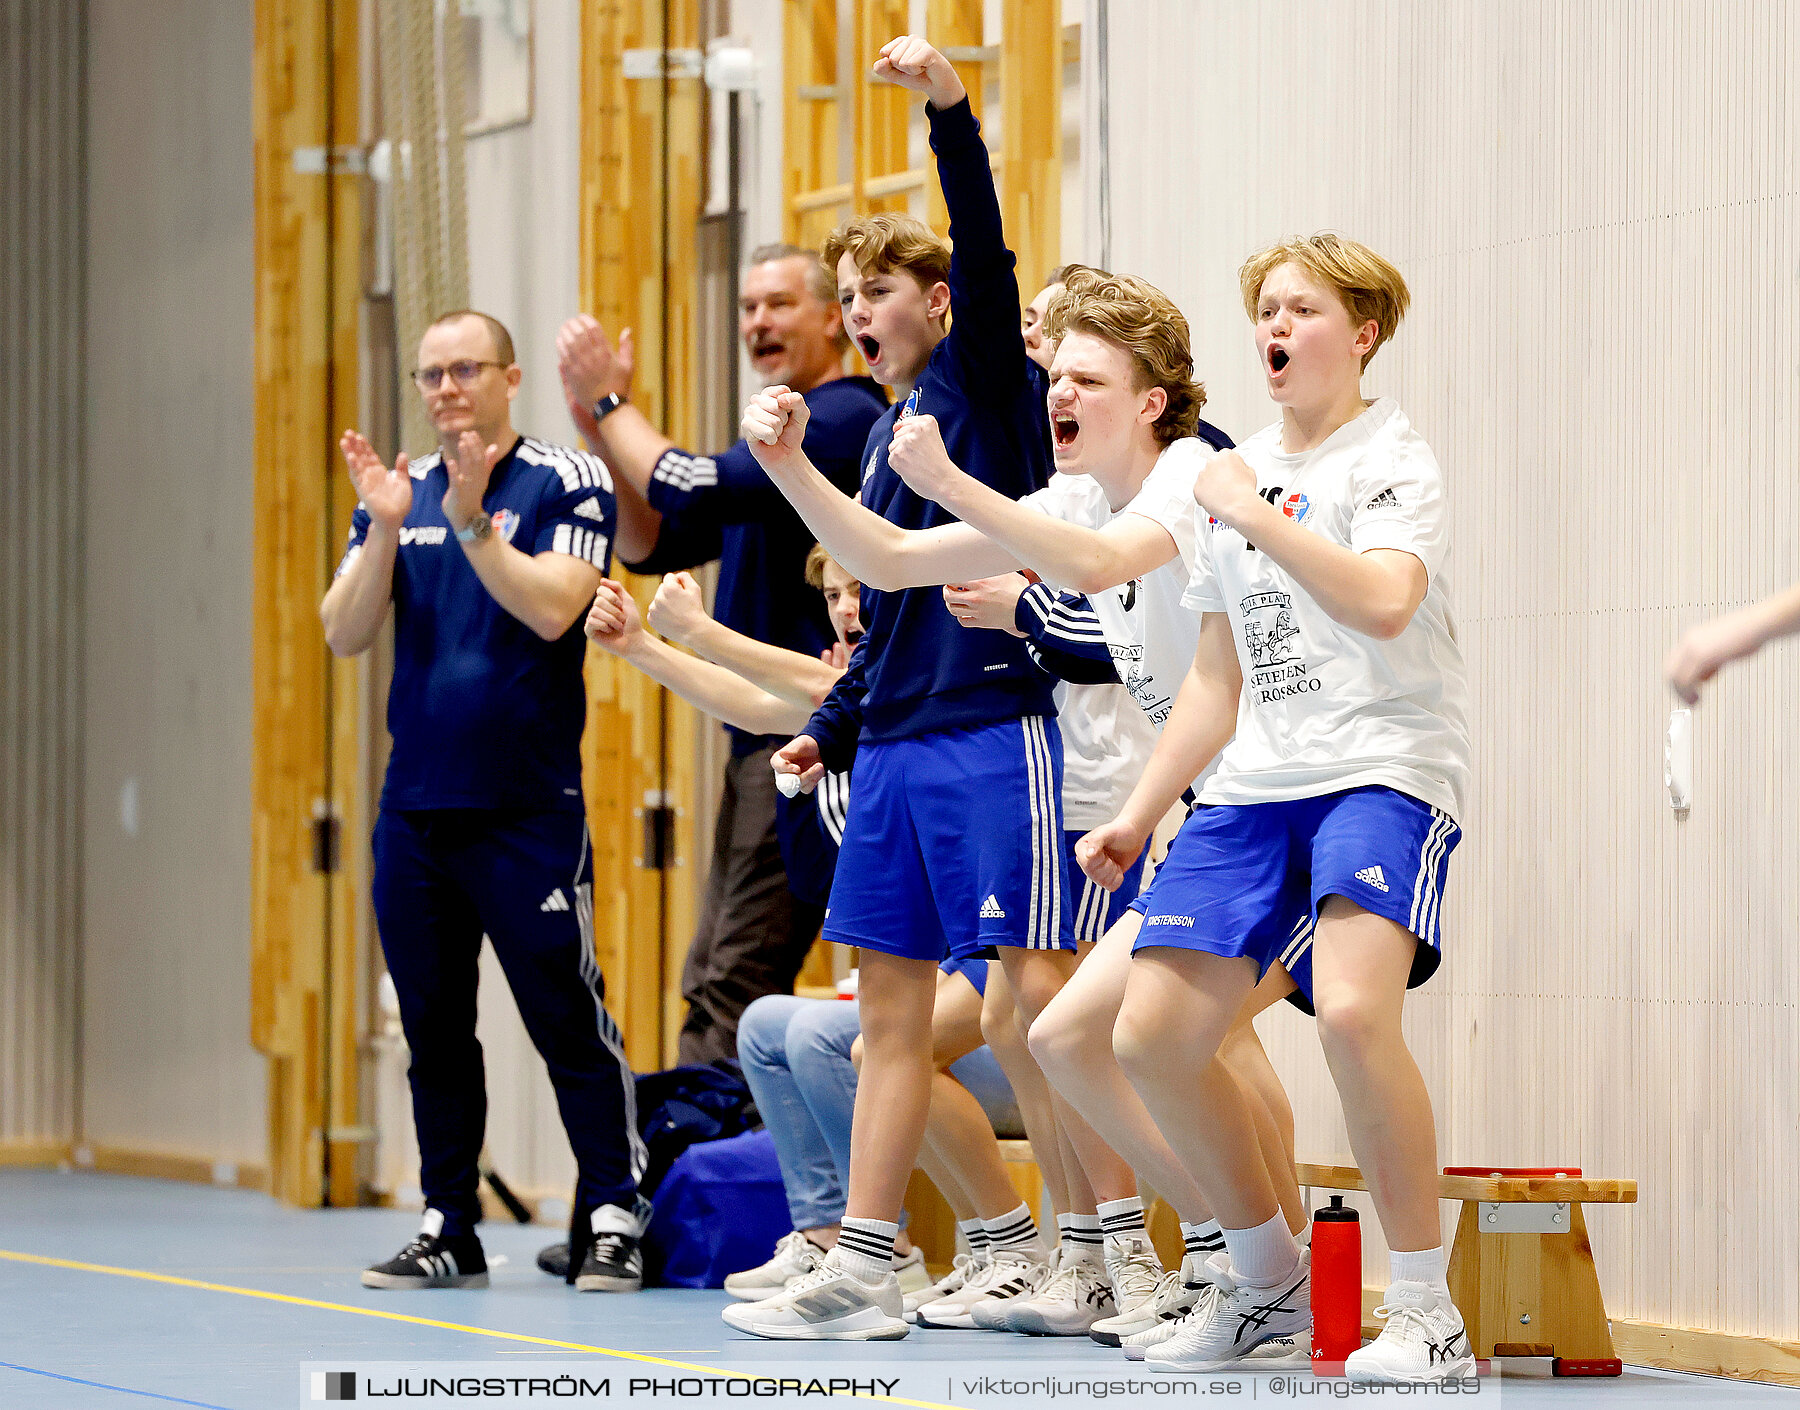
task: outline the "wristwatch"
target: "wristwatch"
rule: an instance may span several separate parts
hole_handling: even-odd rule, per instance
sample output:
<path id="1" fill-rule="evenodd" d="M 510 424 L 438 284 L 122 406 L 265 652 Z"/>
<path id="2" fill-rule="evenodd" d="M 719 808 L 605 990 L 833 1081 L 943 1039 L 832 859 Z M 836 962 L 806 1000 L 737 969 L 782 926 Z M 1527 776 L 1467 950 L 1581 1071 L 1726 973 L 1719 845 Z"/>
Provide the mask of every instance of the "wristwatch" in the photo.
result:
<path id="1" fill-rule="evenodd" d="M 626 398 L 622 395 L 617 393 L 610 393 L 595 401 L 591 409 L 596 424 L 626 402 Z"/>
<path id="2" fill-rule="evenodd" d="M 480 512 L 461 528 L 456 531 L 455 537 L 459 542 L 467 544 L 478 542 L 487 539 L 493 532 L 492 518 L 485 512 Z"/>

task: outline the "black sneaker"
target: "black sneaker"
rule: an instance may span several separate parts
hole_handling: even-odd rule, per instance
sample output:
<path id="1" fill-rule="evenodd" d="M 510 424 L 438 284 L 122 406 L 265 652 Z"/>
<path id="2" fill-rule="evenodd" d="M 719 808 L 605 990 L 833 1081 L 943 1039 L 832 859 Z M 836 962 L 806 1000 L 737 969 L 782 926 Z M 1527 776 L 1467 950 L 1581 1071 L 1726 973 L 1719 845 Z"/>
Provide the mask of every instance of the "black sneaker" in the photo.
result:
<path id="1" fill-rule="evenodd" d="M 585 1254 L 574 1286 L 581 1292 L 637 1292 L 642 1286 L 641 1225 L 637 1214 L 614 1205 L 605 1205 L 594 1211 L 592 1218 L 592 1243 Z"/>
<path id="2" fill-rule="evenodd" d="M 536 1254 L 536 1265 L 541 1271 L 558 1279 L 565 1279 L 569 1262 L 569 1245 L 567 1240 L 547 1245 Z"/>
<path id="3" fill-rule="evenodd" d="M 443 1216 L 439 1210 L 427 1209 L 419 1234 L 393 1258 L 363 1271 L 361 1282 L 366 1287 L 388 1289 L 440 1288 L 486 1288 L 490 1283 L 481 1241 L 472 1233 L 447 1239 L 441 1236 Z"/>

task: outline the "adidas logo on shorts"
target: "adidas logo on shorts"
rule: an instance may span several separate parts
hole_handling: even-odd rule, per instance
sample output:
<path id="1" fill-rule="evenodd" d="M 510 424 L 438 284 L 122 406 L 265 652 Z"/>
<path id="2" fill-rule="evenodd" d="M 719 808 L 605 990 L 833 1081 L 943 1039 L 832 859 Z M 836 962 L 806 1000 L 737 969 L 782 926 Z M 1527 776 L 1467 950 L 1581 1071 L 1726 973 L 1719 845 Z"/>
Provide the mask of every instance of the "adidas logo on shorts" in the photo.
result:
<path id="1" fill-rule="evenodd" d="M 557 888 L 547 897 L 540 907 L 540 912 L 567 911 L 571 908 L 569 903 L 561 888 Z"/>
<path id="2" fill-rule="evenodd" d="M 992 893 L 983 902 L 979 914 L 980 918 L 1006 918 L 1006 913 Z"/>
<path id="3" fill-rule="evenodd" d="M 1388 892 L 1390 888 L 1379 865 L 1374 865 L 1356 872 L 1356 878 L 1384 893 Z"/>

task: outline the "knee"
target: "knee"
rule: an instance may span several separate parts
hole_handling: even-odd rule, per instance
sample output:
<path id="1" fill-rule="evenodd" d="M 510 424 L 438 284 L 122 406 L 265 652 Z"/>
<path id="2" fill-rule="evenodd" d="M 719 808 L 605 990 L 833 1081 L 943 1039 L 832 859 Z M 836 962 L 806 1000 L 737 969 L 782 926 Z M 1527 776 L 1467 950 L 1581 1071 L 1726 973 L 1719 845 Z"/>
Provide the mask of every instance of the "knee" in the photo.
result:
<path id="1" fill-rule="evenodd" d="M 792 1014 L 792 999 L 787 996 L 766 996 L 751 1003 L 744 1011 L 739 1021 L 737 1040 L 738 1054 L 741 1061 L 766 1066 L 772 1062 L 785 1063 L 786 1033 Z"/>
<path id="2" fill-rule="evenodd" d="M 1317 995 L 1315 1002 L 1316 1021 L 1322 1048 L 1329 1063 L 1359 1066 L 1369 1061 L 1372 1055 L 1402 1041 L 1396 1014 L 1390 1016 L 1386 1006 L 1354 993 Z"/>
<path id="3" fill-rule="evenodd" d="M 1128 999 L 1121 1007 L 1111 1033 L 1113 1056 L 1135 1087 L 1169 1067 L 1174 1032 L 1167 1018 L 1143 1003 L 1133 1003 Z"/>
<path id="4" fill-rule="evenodd" d="M 806 1063 L 848 1063 L 859 1036 L 860 1027 L 855 1006 L 835 1001 L 814 1001 L 796 1012 L 788 1023 L 786 1041 L 791 1061 Z"/>
<path id="5" fill-rule="evenodd" d="M 1098 1058 L 1111 1059 L 1110 1035 L 1102 1034 L 1102 1042 L 1098 1044 L 1079 1014 L 1066 1014 L 1053 1004 L 1033 1021 L 1028 1034 L 1029 1050 L 1041 1069 L 1048 1074 L 1076 1070 Z"/>
<path id="6" fill-rule="evenodd" d="M 1013 1011 L 1010 1005 L 986 1005 L 983 1010 L 981 1021 L 981 1031 L 984 1043 L 997 1054 L 1004 1053 L 1009 1055 L 1024 1052 L 1025 1045 Z"/>

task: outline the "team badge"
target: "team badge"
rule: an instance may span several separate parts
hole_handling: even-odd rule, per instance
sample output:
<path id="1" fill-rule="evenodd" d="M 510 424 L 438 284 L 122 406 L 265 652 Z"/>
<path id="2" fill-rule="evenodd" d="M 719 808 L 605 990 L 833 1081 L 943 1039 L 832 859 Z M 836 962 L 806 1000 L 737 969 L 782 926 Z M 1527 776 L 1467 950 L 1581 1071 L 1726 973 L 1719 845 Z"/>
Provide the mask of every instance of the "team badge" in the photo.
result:
<path id="1" fill-rule="evenodd" d="M 1310 501 L 1304 493 L 1296 492 L 1287 497 L 1282 503 L 1282 513 L 1297 523 L 1303 522 L 1310 509 Z"/>
<path id="2" fill-rule="evenodd" d="M 920 389 L 916 386 L 908 396 L 896 416 L 896 422 L 917 414 L 920 402 Z"/>
<path id="3" fill-rule="evenodd" d="M 516 533 L 520 520 L 517 513 L 509 509 L 501 509 L 493 512 L 491 519 L 495 533 L 504 542 L 511 543 Z"/>

